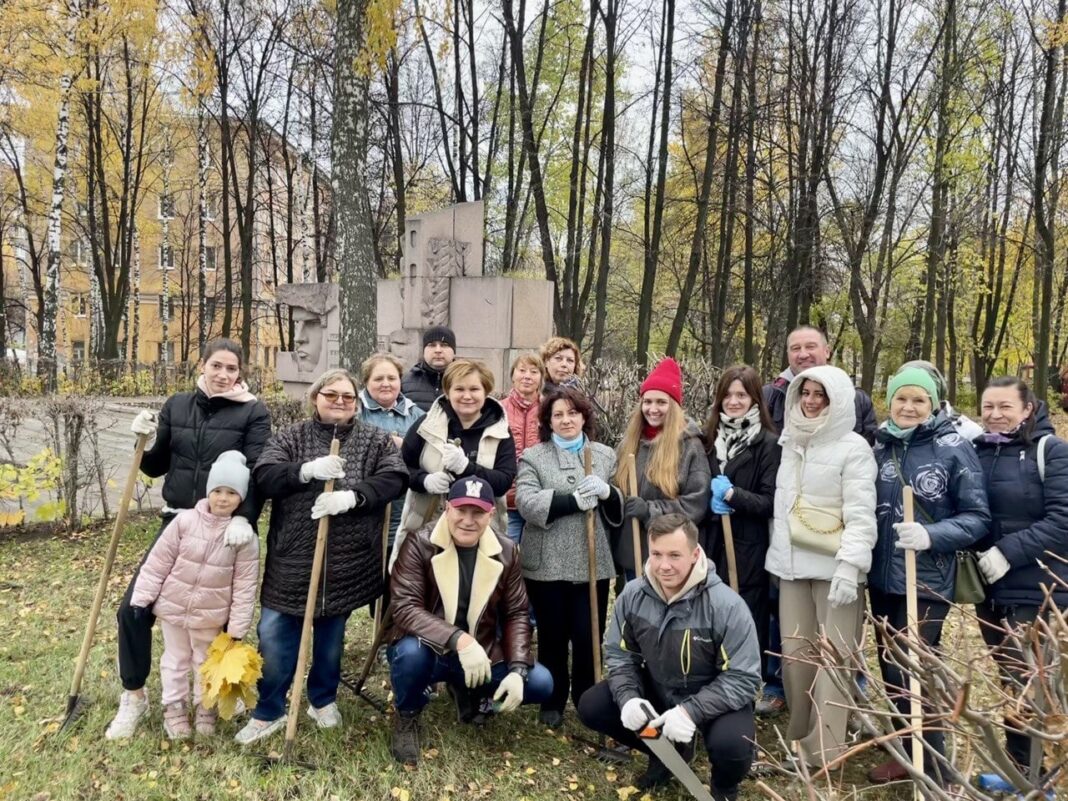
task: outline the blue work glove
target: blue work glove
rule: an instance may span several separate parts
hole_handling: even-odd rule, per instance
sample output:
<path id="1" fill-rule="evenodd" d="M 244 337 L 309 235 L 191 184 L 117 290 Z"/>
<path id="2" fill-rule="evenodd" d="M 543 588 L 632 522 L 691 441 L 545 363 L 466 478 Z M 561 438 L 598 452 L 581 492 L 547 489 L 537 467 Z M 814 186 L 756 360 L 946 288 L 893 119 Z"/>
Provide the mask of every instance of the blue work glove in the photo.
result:
<path id="1" fill-rule="evenodd" d="M 711 511 L 716 514 L 732 514 L 734 510 L 730 507 L 725 499 L 726 493 L 732 489 L 733 485 L 730 479 L 724 475 L 718 475 L 712 479 L 710 486 L 712 494 L 710 502 Z"/>

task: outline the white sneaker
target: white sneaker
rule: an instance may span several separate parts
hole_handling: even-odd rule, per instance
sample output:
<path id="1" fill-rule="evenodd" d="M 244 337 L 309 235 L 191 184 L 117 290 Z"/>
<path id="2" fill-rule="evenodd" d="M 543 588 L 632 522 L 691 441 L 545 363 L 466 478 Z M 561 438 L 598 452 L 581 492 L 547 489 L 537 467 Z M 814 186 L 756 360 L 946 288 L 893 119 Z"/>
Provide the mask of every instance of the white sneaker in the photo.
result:
<path id="1" fill-rule="evenodd" d="M 263 721 L 252 718 L 235 736 L 235 742 L 242 745 L 247 745 L 269 736 L 284 727 L 286 722 L 286 716 L 284 715 L 273 721 Z"/>
<path id="2" fill-rule="evenodd" d="M 339 727 L 342 723 L 342 717 L 335 701 L 321 708 L 316 708 L 310 705 L 307 709 L 308 716 L 314 720 L 320 728 L 332 728 Z"/>
<path id="3" fill-rule="evenodd" d="M 118 712 L 109 725 L 105 733 L 105 738 L 111 740 L 131 738 L 136 730 L 141 719 L 146 716 L 149 710 L 149 704 L 147 693 L 137 694 L 133 692 L 124 690 L 120 696 L 120 704 Z"/>

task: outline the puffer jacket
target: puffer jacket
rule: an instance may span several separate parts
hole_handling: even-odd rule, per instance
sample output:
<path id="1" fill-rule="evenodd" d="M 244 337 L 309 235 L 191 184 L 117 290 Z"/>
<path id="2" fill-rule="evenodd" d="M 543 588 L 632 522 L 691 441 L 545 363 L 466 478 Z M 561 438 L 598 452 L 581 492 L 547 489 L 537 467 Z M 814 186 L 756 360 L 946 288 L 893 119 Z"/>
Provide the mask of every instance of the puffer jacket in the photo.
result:
<path id="1" fill-rule="evenodd" d="M 764 385 L 763 390 L 764 399 L 773 422 L 779 431 L 784 430 L 784 421 L 789 387 L 796 379 L 788 368 L 782 372 L 775 380 Z M 855 416 L 853 430 L 864 438 L 870 445 L 874 443 L 877 426 L 873 403 L 870 396 L 862 390 L 855 388 L 854 405 Z"/>
<path id="2" fill-rule="evenodd" d="M 616 600 L 604 644 L 609 685 L 616 704 L 621 707 L 631 699 L 645 697 L 642 674 L 646 671 L 667 704 L 682 706 L 698 727 L 728 712 L 739 710 L 751 704 L 760 683 L 759 645 L 752 617 L 742 599 L 722 582 L 702 551 L 680 593 L 669 603 L 647 568 L 643 577 L 629 582 Z"/>
<path id="3" fill-rule="evenodd" d="M 407 486 L 408 472 L 388 434 L 354 419 L 350 424 L 336 427 L 346 477 L 335 480 L 334 490 L 354 490 L 365 498 L 364 504 L 331 519 L 315 613 L 315 617 L 341 615 L 368 604 L 383 593 L 381 555 L 382 511 L 386 504 L 401 496 Z M 283 613 L 304 616 L 319 521 L 311 518 L 312 505 L 326 484 L 322 481 L 302 482 L 299 475 L 302 463 L 329 454 L 335 427 L 313 419 L 294 424 L 276 434 L 264 450 L 252 475 L 263 495 L 272 499 L 265 570 L 261 593 L 261 605 Z"/>
<path id="4" fill-rule="evenodd" d="M 239 450 L 245 455 L 247 466 L 252 469 L 271 434 L 270 416 L 264 404 L 247 391 L 230 393 L 235 397 L 217 396 L 209 397 L 199 388 L 191 392 L 177 393 L 166 400 L 158 416 L 158 426 L 154 446 L 144 452 L 140 467 L 141 472 L 150 477 L 165 476 L 162 491 L 164 503 L 173 510 L 192 509 L 198 500 L 207 496 L 206 485 L 211 466 L 220 454 L 228 450 Z M 248 494 L 235 514 L 246 517 L 253 525 L 259 516 L 262 500 L 250 484 Z"/>
<path id="5" fill-rule="evenodd" d="M 385 409 L 373 399 L 365 388 L 359 394 L 360 407 L 359 416 L 361 421 L 374 427 L 402 437 L 409 429 L 414 424 L 425 415 L 425 411 L 421 409 L 412 401 L 402 394 L 397 399 L 393 409 Z"/>
<path id="6" fill-rule="evenodd" d="M 584 582 L 589 580 L 589 562 L 586 534 L 586 513 L 580 511 L 572 495 L 584 475 L 584 456 L 561 449 L 551 441 L 528 447 L 520 461 L 519 475 L 516 484 L 519 511 L 526 521 L 521 556 L 524 578 L 532 580 Z M 608 537 L 609 528 L 622 525 L 622 493 L 612 486 L 609 498 L 599 502 L 595 516 L 595 555 L 598 580 L 615 576 Z M 592 452 L 592 473 L 609 483 L 616 467 L 615 451 L 603 444 L 593 442 L 588 445 Z"/>
<path id="7" fill-rule="evenodd" d="M 407 534 L 426 525 L 435 511 L 440 512 L 441 497 L 426 494 L 424 482 L 429 474 L 443 469 L 442 460 L 443 445 L 457 438 L 470 461 L 465 471 L 454 477 L 478 476 L 489 484 L 497 501 L 493 524 L 498 532 L 507 532 L 507 518 L 504 497 L 515 480 L 517 469 L 514 444 L 503 407 L 496 399 L 486 398 L 482 416 L 470 428 L 464 429 L 447 399 L 442 397 L 435 402 L 426 416 L 405 435 L 401 453 L 410 475 L 410 489 L 405 499 L 400 526 L 396 536 L 390 564 L 392 565 Z"/>
<path id="8" fill-rule="evenodd" d="M 875 492 L 876 464 L 867 441 L 855 431 L 854 387 L 845 372 L 825 364 L 803 371 L 790 385 L 786 400 L 787 411 L 799 402 L 802 379 L 811 378 L 822 385 L 829 399 L 828 421 L 802 449 L 792 435 L 788 424 L 781 437 L 782 455 L 776 481 L 772 535 L 765 565 L 768 572 L 785 580 L 831 580 L 839 561 L 851 564 L 864 576 L 871 568 L 872 550 L 876 543 Z M 844 525 L 839 549 L 834 557 L 793 546 L 790 540 L 788 513 L 799 493 L 806 503 L 816 506 L 840 509 Z"/>
<path id="9" fill-rule="evenodd" d="M 943 412 L 919 426 L 907 441 L 890 435 L 885 426 L 878 431 L 875 455 L 878 464 L 877 497 L 878 539 L 869 580 L 871 586 L 885 593 L 903 595 L 906 591 L 904 550 L 895 547 L 897 537 L 892 525 L 903 520 L 902 490 L 904 481 L 914 489 L 914 520 L 924 526 L 931 538 L 931 549 L 917 552 L 917 589 L 920 597 L 952 600 L 956 570 L 955 552 L 968 548 L 985 535 L 990 523 L 990 514 L 982 472 L 974 448 L 959 433 Z"/>
<path id="10" fill-rule="evenodd" d="M 683 432 L 680 447 L 678 478 L 679 488 L 677 498 L 669 498 L 647 478 L 646 472 L 653 445 L 652 441 L 641 439 L 635 463 L 638 480 L 638 495 L 648 503 L 650 519 L 670 513 L 682 513 L 699 526 L 706 514 L 710 495 L 710 484 L 711 476 L 703 442 L 702 433 L 696 423 L 690 420 Z M 630 524 L 626 523 L 623 532 L 614 545 L 613 554 L 617 567 L 630 570 L 634 567 L 633 539 L 631 535 Z M 643 531 L 641 539 L 643 563 L 648 557 L 648 543 Z"/>
<path id="11" fill-rule="evenodd" d="M 539 444 L 540 414 L 540 400 L 526 401 L 514 388 L 500 402 L 504 409 L 515 446 L 517 462 L 521 459 L 524 449 Z M 506 503 L 508 510 L 516 510 L 516 488 L 513 483 L 506 496 Z"/>
<path id="12" fill-rule="evenodd" d="M 446 517 L 442 515 L 435 524 L 412 534 L 402 547 L 390 578 L 390 609 L 393 625 L 386 639 L 392 643 L 406 635 L 415 636 L 441 654 L 448 652 L 461 629 L 456 620 L 460 576 L 459 559 L 455 544 L 450 534 Z M 531 666 L 529 604 L 519 564 L 518 547 L 507 538 L 487 527 L 480 536 L 473 574 L 465 629 L 477 640 L 493 663 Z"/>
<path id="13" fill-rule="evenodd" d="M 402 377 L 402 394 L 414 403 L 425 412 L 429 411 L 432 405 L 442 392 L 442 381 L 443 371 L 438 372 L 421 360 Z"/>
<path id="14" fill-rule="evenodd" d="M 253 618 L 259 570 L 258 541 L 254 538 L 237 548 L 224 544 L 224 531 L 232 518 L 212 515 L 207 499 L 201 499 L 194 508 L 178 513 L 156 541 L 139 571 L 130 604 L 137 607 L 151 607 L 156 617 L 187 629 L 216 629 L 226 625 L 230 636 L 241 640 L 249 631 Z"/>
<path id="15" fill-rule="evenodd" d="M 1040 605 L 1045 601 L 1040 584 L 1055 585 L 1049 573 L 1038 564 L 1039 559 L 1063 581 L 1068 582 L 1068 564 L 1047 555 L 1046 550 L 1061 556 L 1068 556 L 1068 443 L 1055 436 L 1045 405 L 1040 403 L 1030 443 L 1014 434 L 1010 442 L 1001 445 L 981 439 L 974 440 L 985 479 L 992 520 L 989 533 L 974 547 L 980 552 L 996 545 L 1011 565 L 1010 572 L 987 588 L 988 599 L 1005 606 Z M 1054 600 L 1061 609 L 1068 607 L 1068 592 L 1062 589 L 1054 592 Z M 1046 438 L 1044 445 L 1044 481 L 1038 470 L 1038 452 L 1042 438 Z"/>

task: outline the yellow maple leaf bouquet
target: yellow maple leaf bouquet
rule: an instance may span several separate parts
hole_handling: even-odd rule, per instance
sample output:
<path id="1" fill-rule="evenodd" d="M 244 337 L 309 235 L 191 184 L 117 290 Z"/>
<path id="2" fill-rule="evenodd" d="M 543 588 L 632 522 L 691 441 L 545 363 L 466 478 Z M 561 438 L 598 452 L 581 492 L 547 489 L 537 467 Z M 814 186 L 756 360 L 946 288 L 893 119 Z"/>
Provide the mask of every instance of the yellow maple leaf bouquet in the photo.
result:
<path id="1" fill-rule="evenodd" d="M 202 705 L 206 708 L 216 707 L 220 716 L 225 720 L 230 720 L 234 715 L 238 700 L 242 701 L 246 709 L 251 709 L 256 703 L 256 683 L 262 674 L 263 659 L 255 648 L 241 641 L 235 640 L 223 630 L 213 641 L 208 650 L 206 659 L 199 669 L 200 679 L 203 684 Z"/>

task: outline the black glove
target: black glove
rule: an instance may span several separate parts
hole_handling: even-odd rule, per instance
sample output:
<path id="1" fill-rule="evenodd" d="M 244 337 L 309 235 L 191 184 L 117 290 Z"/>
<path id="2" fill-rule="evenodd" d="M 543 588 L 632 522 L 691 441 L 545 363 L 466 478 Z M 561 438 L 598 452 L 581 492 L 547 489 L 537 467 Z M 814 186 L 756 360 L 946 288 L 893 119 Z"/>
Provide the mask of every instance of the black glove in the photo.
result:
<path id="1" fill-rule="evenodd" d="M 645 500 L 638 496 L 627 496 L 624 502 L 624 513 L 625 517 L 637 519 L 643 525 L 648 523 L 650 513 L 648 504 Z"/>

